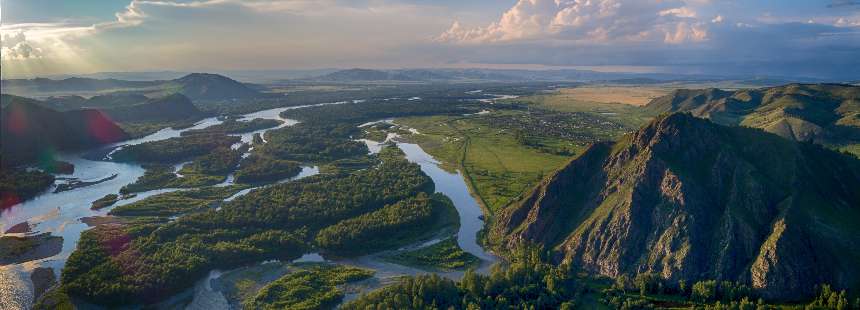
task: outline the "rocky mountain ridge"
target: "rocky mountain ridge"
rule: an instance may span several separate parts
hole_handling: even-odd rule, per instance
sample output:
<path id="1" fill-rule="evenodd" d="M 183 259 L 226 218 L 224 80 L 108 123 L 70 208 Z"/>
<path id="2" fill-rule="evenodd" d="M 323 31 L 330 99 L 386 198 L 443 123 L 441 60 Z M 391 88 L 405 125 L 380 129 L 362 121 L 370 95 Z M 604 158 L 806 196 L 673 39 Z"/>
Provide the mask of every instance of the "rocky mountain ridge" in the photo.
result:
<path id="1" fill-rule="evenodd" d="M 860 228 L 855 226 L 860 219 L 860 160 L 813 144 L 794 142 L 751 128 L 721 126 L 688 114 L 677 113 L 663 116 L 615 144 L 596 144 L 578 158 L 545 180 L 523 199 L 504 210 L 495 220 L 489 235 L 490 244 L 509 249 L 523 242 L 543 244 L 554 251 L 557 260 L 596 274 L 612 277 L 642 273 L 654 273 L 671 282 L 713 279 L 746 282 L 766 297 L 787 300 L 809 297 L 815 284 L 826 283 L 849 289 L 860 289 Z"/>

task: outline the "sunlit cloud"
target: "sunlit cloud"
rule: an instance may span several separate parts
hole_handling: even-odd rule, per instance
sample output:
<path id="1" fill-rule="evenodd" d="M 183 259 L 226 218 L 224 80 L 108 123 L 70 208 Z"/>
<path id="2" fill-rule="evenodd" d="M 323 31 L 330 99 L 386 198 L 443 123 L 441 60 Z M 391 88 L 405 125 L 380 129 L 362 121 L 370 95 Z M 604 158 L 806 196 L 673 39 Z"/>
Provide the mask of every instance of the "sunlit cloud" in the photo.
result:
<path id="1" fill-rule="evenodd" d="M 707 28 L 696 20 L 697 12 L 682 1 L 603 0 L 583 1 L 529 0 L 521 0 L 497 21 L 487 26 L 468 28 L 456 22 L 436 39 L 441 42 L 454 43 L 479 44 L 497 42 L 513 42 L 523 40 L 538 40 L 545 39 L 575 41 L 586 43 L 593 42 L 622 41 L 664 41 L 675 44 L 687 41 L 704 41 L 707 37 Z"/>

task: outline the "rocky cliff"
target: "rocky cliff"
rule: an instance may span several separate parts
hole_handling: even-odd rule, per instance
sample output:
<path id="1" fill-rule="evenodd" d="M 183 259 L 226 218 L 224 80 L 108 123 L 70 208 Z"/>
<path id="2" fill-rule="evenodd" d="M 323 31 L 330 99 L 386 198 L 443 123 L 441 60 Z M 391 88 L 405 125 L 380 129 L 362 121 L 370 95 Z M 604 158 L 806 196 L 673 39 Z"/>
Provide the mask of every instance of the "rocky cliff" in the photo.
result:
<path id="1" fill-rule="evenodd" d="M 501 247 L 512 247 L 521 242 L 541 243 L 555 250 L 557 259 L 594 273 L 612 277 L 623 274 L 656 273 L 671 282 L 711 279 L 739 281 L 750 284 L 766 297 L 782 299 L 802 298 L 812 293 L 814 284 L 830 283 L 839 287 L 860 289 L 860 188 L 860 160 L 811 144 L 794 142 L 755 129 L 723 126 L 686 114 L 673 114 L 662 117 L 613 145 L 598 144 L 544 181 L 522 200 L 506 209 L 496 218 L 490 234 L 491 243 Z"/>

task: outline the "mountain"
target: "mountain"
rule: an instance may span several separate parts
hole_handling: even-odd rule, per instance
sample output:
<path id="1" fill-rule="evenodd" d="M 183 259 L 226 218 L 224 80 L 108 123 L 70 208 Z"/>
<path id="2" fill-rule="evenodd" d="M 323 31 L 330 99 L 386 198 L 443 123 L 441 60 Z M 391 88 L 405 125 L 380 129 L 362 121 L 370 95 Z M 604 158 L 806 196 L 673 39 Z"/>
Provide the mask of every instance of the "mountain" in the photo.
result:
<path id="1" fill-rule="evenodd" d="M 826 283 L 853 291 L 860 288 L 860 207 L 860 160 L 813 144 L 795 142 L 752 128 L 723 126 L 688 114 L 675 113 L 663 116 L 614 144 L 597 144 L 546 179 L 520 201 L 504 209 L 496 218 L 490 232 L 490 243 L 500 247 L 511 248 L 524 241 L 542 244 L 554 250 L 556 259 L 593 273 L 613 277 L 643 273 L 654 273 L 670 282 L 713 279 L 735 281 L 749 284 L 766 298 L 793 300 L 809 297 L 815 284 Z"/>
<path id="2" fill-rule="evenodd" d="M 88 109 L 63 112 L 59 112 L 46 107 L 39 102 L 31 99 L 3 94 L 2 99 L 3 105 L 0 111 L 0 127 L 2 157 L 5 165 L 16 165 L 35 161 L 54 152 L 76 150 L 121 141 L 128 138 L 127 134 L 118 126 L 102 113 L 96 110 Z"/>
<path id="3" fill-rule="evenodd" d="M 88 98 L 73 95 L 67 96 L 59 96 L 43 99 L 51 108 L 62 111 L 72 110 L 86 108 L 108 109 L 117 107 L 134 105 L 144 103 L 150 99 L 142 94 L 128 93 L 113 93 L 109 94 L 99 95 Z"/>
<path id="4" fill-rule="evenodd" d="M 150 99 L 138 104 L 120 106 L 102 109 L 102 111 L 108 115 L 114 120 L 120 122 L 161 121 L 172 121 L 189 119 L 203 114 L 191 101 L 188 97 L 177 93 L 160 98 Z"/>
<path id="5" fill-rule="evenodd" d="M 860 87 L 852 85 L 826 84 L 791 84 L 783 86 L 748 90 L 727 91 L 715 89 L 691 90 L 678 90 L 668 95 L 655 99 L 644 108 L 652 113 L 677 112 L 689 112 L 696 116 L 707 118 L 724 125 L 738 125 L 759 128 L 792 140 L 839 144 L 860 142 Z"/>
<path id="6" fill-rule="evenodd" d="M 162 96 L 174 93 L 180 93 L 194 100 L 222 100 L 255 98 L 261 96 L 260 92 L 244 84 L 222 75 L 201 73 L 192 73 L 176 79 L 170 80 L 140 81 L 129 81 L 113 79 L 97 79 L 76 77 L 57 80 L 44 78 L 3 80 L 3 93 L 29 96 L 34 97 L 46 97 L 51 96 L 48 101 L 63 104 L 79 105 L 84 104 L 93 104 L 93 102 L 78 95 L 95 95 L 99 97 L 108 96 L 103 98 L 109 104 L 115 104 L 117 99 L 129 99 L 133 96 Z M 125 95 L 129 98 L 119 98 Z"/>
<path id="7" fill-rule="evenodd" d="M 193 73 L 170 82 L 168 88 L 184 95 L 194 100 L 214 100 L 237 99 L 244 99 L 258 97 L 260 93 L 239 82 L 222 75 L 202 73 Z"/>
<path id="8" fill-rule="evenodd" d="M 17 79 L 3 80 L 3 92 L 7 94 L 29 95 L 36 94 L 66 93 L 83 92 L 93 92 L 111 90 L 152 88 L 164 82 L 160 81 L 128 81 L 113 79 L 96 79 L 88 78 L 73 77 L 57 80 L 44 78 L 26 79 Z"/>

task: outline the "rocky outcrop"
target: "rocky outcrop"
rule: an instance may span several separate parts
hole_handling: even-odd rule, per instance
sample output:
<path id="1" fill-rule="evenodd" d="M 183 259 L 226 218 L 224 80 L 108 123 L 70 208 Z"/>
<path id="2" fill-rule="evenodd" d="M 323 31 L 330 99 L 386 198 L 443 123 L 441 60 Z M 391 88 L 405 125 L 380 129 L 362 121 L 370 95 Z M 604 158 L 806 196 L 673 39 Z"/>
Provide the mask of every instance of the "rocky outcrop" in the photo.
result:
<path id="1" fill-rule="evenodd" d="M 793 142 L 754 129 L 722 126 L 685 114 L 673 114 L 660 118 L 612 146 L 601 144 L 593 146 L 579 158 L 545 180 L 520 202 L 509 207 L 497 217 L 489 239 L 499 247 L 512 247 L 521 242 L 541 243 L 554 249 L 558 259 L 590 272 L 612 277 L 623 274 L 656 273 L 671 282 L 710 279 L 738 281 L 750 284 L 768 297 L 788 299 L 806 297 L 817 283 L 827 283 L 846 288 L 858 288 L 860 237 L 856 224 L 860 219 L 860 160 L 812 145 Z"/>

